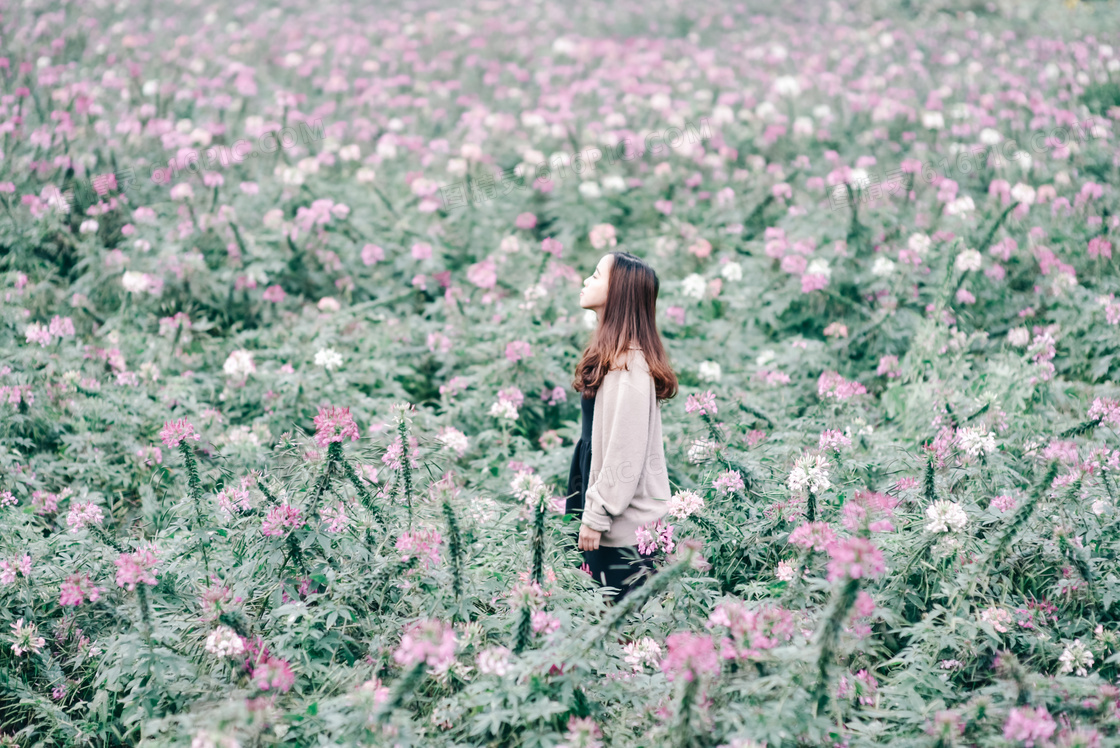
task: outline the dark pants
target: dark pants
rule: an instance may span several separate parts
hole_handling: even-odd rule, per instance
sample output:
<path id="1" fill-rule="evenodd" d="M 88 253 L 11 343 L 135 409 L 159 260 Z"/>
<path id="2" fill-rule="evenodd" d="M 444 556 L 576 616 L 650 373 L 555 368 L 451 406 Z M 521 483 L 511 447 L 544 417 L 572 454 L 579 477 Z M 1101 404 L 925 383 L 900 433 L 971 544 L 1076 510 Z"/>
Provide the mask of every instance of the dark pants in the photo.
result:
<path id="1" fill-rule="evenodd" d="M 620 601 L 630 592 L 644 583 L 650 574 L 654 573 L 654 566 L 651 559 L 640 557 L 636 547 L 615 547 L 601 546 L 594 551 L 582 551 L 585 562 L 591 571 L 591 576 L 603 586 L 613 588 L 618 591 L 610 593 L 615 601 Z"/>

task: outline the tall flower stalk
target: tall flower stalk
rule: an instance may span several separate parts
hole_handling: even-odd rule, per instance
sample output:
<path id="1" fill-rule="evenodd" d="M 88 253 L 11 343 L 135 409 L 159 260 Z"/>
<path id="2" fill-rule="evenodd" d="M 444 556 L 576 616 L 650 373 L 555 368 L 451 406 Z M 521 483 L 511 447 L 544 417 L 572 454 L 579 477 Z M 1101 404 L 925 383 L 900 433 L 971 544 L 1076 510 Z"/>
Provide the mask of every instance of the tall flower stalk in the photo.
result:
<path id="1" fill-rule="evenodd" d="M 163 443 L 170 448 L 177 448 L 182 456 L 188 475 L 188 492 L 195 509 L 195 520 L 192 529 L 201 533 L 200 545 L 206 570 L 209 574 L 209 562 L 208 551 L 210 540 L 206 530 L 201 483 L 196 460 L 188 442 L 190 440 L 199 441 L 201 438 L 190 422 L 185 419 L 166 422 L 160 434 Z"/>

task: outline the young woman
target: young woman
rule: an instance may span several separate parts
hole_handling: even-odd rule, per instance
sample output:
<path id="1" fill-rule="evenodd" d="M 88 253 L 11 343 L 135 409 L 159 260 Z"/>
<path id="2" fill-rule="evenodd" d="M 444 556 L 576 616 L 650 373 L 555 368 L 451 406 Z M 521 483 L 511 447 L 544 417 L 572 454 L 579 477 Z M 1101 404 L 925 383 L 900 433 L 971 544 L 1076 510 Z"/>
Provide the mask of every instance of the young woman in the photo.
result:
<path id="1" fill-rule="evenodd" d="M 649 265 L 630 253 L 614 252 L 604 255 L 580 292 L 580 306 L 596 312 L 599 323 L 577 366 L 573 386 L 582 396 L 582 435 L 576 445 L 569 477 L 567 511 L 582 517 L 577 545 L 592 576 L 603 585 L 616 590 L 616 601 L 643 582 L 652 570 L 652 563 L 638 555 L 636 529 L 664 517 L 671 492 L 665 460 L 659 405 L 677 394 L 677 380 L 667 358 L 655 321 L 656 300 L 659 288 L 658 276 Z"/>

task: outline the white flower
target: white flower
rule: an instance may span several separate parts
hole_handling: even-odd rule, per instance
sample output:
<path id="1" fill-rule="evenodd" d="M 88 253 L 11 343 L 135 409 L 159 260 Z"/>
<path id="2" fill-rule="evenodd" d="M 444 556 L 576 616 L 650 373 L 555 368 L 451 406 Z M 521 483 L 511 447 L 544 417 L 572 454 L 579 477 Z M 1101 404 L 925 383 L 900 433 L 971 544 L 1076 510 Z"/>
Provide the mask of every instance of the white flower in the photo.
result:
<path id="1" fill-rule="evenodd" d="M 819 455 L 804 455 L 797 460 L 787 480 L 787 485 L 792 492 L 799 493 L 807 489 L 817 495 L 831 487 L 828 471 L 830 466 L 824 456 Z"/>
<path id="2" fill-rule="evenodd" d="M 930 129 L 941 129 L 945 126 L 944 118 L 941 112 L 935 111 L 924 111 L 921 118 L 923 127 Z"/>
<path id="3" fill-rule="evenodd" d="M 707 284 L 703 277 L 695 272 L 683 279 L 681 288 L 684 295 L 696 299 L 702 299 L 706 290 Z"/>
<path id="4" fill-rule="evenodd" d="M 442 428 L 436 438 L 445 448 L 453 450 L 460 456 L 465 453 L 469 446 L 469 441 L 467 436 L 462 432 L 450 426 Z"/>
<path id="5" fill-rule="evenodd" d="M 1033 165 L 1033 158 L 1027 151 L 1017 151 L 1015 156 L 1011 157 L 1018 161 L 1021 168 L 1024 173 L 1029 173 Z"/>
<path id="6" fill-rule="evenodd" d="M 1079 676 L 1086 676 L 1090 667 L 1094 665 L 1094 657 L 1091 651 L 1081 643 L 1079 639 L 1075 639 L 1073 643 L 1067 646 L 1059 659 L 1062 664 L 1060 670 L 1061 674 L 1074 672 Z"/>
<path id="7" fill-rule="evenodd" d="M 323 367 L 328 370 L 340 367 L 343 362 L 342 356 L 332 348 L 325 348 L 319 350 L 315 355 L 314 361 L 315 365 Z"/>
<path id="8" fill-rule="evenodd" d="M 370 183 L 375 181 L 376 177 L 376 172 L 373 168 L 362 166 L 355 173 L 355 179 L 360 183 Z"/>
<path id="9" fill-rule="evenodd" d="M 336 298 L 327 296 L 329 297 L 323 297 L 317 304 L 317 308 L 324 313 L 331 313 L 339 311 L 341 308 L 341 304 Z"/>
<path id="10" fill-rule="evenodd" d="M 79 228 L 79 232 L 83 234 L 92 233 L 96 232 L 98 230 L 99 226 L 98 222 L 91 218 L 82 221 Z"/>
<path id="11" fill-rule="evenodd" d="M 931 245 L 931 238 L 925 233 L 912 233 L 908 239 L 908 248 L 913 251 L 921 255 L 928 251 Z"/>
<path id="12" fill-rule="evenodd" d="M 982 266 L 982 256 L 979 251 L 972 249 L 966 249 L 957 256 L 955 262 L 956 269 L 963 272 L 979 270 Z"/>
<path id="13" fill-rule="evenodd" d="M 954 216 L 972 212 L 975 208 L 974 202 L 970 196 L 963 196 L 952 201 L 945 206 L 945 211 L 946 215 Z"/>
<path id="14" fill-rule="evenodd" d="M 720 272 L 722 278 L 730 282 L 737 282 L 741 280 L 743 271 L 740 263 L 736 262 L 729 262 L 723 266 Z"/>
<path id="15" fill-rule="evenodd" d="M 797 567 L 792 561 L 780 561 L 775 571 L 775 576 L 779 581 L 792 582 L 797 578 Z"/>
<path id="16" fill-rule="evenodd" d="M 254 360 L 251 352 L 246 350 L 235 350 L 229 354 L 223 366 L 224 373 L 231 378 L 238 381 L 243 381 L 256 371 Z"/>
<path id="17" fill-rule="evenodd" d="M 1021 327 L 1014 328 L 1008 332 L 1008 342 L 1012 345 L 1018 347 L 1022 347 L 1029 344 L 1031 337 L 1030 331 L 1025 327 Z"/>
<path id="18" fill-rule="evenodd" d="M 126 291 L 133 293 L 142 293 L 147 291 L 149 287 L 149 282 L 146 274 L 132 271 L 126 271 L 122 277 L 122 284 Z"/>
<path id="19" fill-rule="evenodd" d="M 634 672 L 641 672 L 646 664 L 653 669 L 659 666 L 662 653 L 661 646 L 653 639 L 649 637 L 644 637 L 639 640 L 625 644 L 623 648 L 626 653 L 624 659 L 632 668 Z"/>
<path id="20" fill-rule="evenodd" d="M 338 152 L 339 158 L 342 161 L 359 161 L 361 154 L 361 147 L 357 144 L 349 144 L 340 148 Z"/>
<path id="21" fill-rule="evenodd" d="M 299 169 L 294 167 L 278 165 L 274 171 L 275 175 L 279 176 L 282 184 L 292 186 L 297 186 L 302 184 L 304 180 L 304 173 Z"/>
<path id="22" fill-rule="evenodd" d="M 627 187 L 625 179 L 619 175 L 608 175 L 602 179 L 602 189 L 609 192 L 621 192 L 625 191 Z"/>
<path id="23" fill-rule="evenodd" d="M 963 450 L 973 456 L 977 456 L 982 453 L 991 454 L 998 449 L 993 435 L 970 427 L 960 428 L 957 434 L 958 443 Z"/>
<path id="24" fill-rule="evenodd" d="M 1002 140 L 1002 135 L 996 130 L 992 128 L 983 128 L 979 134 L 979 139 L 982 144 L 987 145 L 998 145 Z"/>
<path id="25" fill-rule="evenodd" d="M 578 188 L 580 194 L 589 199 L 596 199 L 601 197 L 602 192 L 597 182 L 593 181 L 587 181 L 581 183 Z"/>
<path id="26" fill-rule="evenodd" d="M 968 522 L 968 516 L 958 503 L 940 500 L 935 502 L 926 509 L 926 516 L 931 520 L 926 526 L 926 531 L 933 533 L 960 532 Z"/>
<path id="27" fill-rule="evenodd" d="M 477 655 L 476 662 L 479 673 L 501 677 L 505 675 L 509 669 L 509 662 L 510 650 L 502 646 L 496 646 L 484 650 Z"/>
<path id="28" fill-rule="evenodd" d="M 672 495 L 668 503 L 668 513 L 675 518 L 682 520 L 703 508 L 704 504 L 703 498 L 695 491 L 684 490 Z"/>
<path id="29" fill-rule="evenodd" d="M 895 262 L 884 256 L 878 256 L 871 269 L 872 274 L 878 277 L 885 277 L 889 276 L 893 273 L 895 266 Z"/>
<path id="30" fill-rule="evenodd" d="M 709 360 L 700 363 L 698 369 L 698 376 L 701 381 L 706 382 L 718 382 L 721 377 L 721 367 L 719 363 Z"/>
<path id="31" fill-rule="evenodd" d="M 1028 206 L 1034 204 L 1036 197 L 1036 190 L 1032 187 L 1023 183 L 1019 183 L 1010 189 L 1010 197 L 1014 200 Z"/>
<path id="32" fill-rule="evenodd" d="M 500 418 L 515 420 L 518 418 L 518 412 L 516 407 L 510 402 L 506 400 L 498 400 L 489 408 L 489 415 Z"/>
<path id="33" fill-rule="evenodd" d="M 538 501 L 547 493 L 548 487 L 540 476 L 529 472 L 523 471 L 516 473 L 510 484 L 511 490 L 518 499 L 528 504 L 534 504 Z"/>
<path id="34" fill-rule="evenodd" d="M 764 367 L 776 359 L 776 352 L 770 348 L 761 352 L 756 358 L 755 362 L 758 367 Z"/>
<path id="35" fill-rule="evenodd" d="M 231 627 L 223 625 L 213 631 L 207 638 L 205 645 L 207 651 L 219 657 L 236 657 L 242 654 L 245 649 L 244 640 Z"/>
<path id="36" fill-rule="evenodd" d="M 687 458 L 690 463 L 695 464 L 699 464 L 708 460 L 714 455 L 717 445 L 710 440 L 698 439 L 693 442 L 687 453 Z"/>
<path id="37" fill-rule="evenodd" d="M 1108 508 L 1109 504 L 1105 500 L 1098 499 L 1093 502 L 1091 506 L 1091 511 L 1098 516 L 1104 513 L 1104 511 Z"/>
<path id="38" fill-rule="evenodd" d="M 821 275 L 830 278 L 831 272 L 828 262 L 822 258 L 818 258 L 811 261 L 805 271 L 809 275 Z"/>
<path id="39" fill-rule="evenodd" d="M 781 96 L 787 96 L 795 99 L 801 92 L 801 87 L 796 77 L 792 76 L 779 76 L 774 82 L 772 87 L 775 93 Z"/>

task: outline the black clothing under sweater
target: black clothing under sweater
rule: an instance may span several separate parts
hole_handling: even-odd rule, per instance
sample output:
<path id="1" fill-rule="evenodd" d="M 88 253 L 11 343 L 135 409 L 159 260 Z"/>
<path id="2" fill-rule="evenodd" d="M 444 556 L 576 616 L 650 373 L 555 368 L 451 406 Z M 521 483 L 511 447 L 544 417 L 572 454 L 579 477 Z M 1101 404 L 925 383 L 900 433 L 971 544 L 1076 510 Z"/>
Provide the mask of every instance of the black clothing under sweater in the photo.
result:
<path id="1" fill-rule="evenodd" d="M 590 568 L 592 577 L 602 585 L 617 590 L 615 599 L 620 600 L 630 591 L 643 583 L 654 568 L 651 559 L 641 557 L 636 546 L 616 547 L 601 546 L 595 551 L 583 551 L 584 562 Z M 591 466 L 591 445 L 595 397 L 581 398 L 582 418 L 582 431 L 580 439 L 576 443 L 570 470 L 565 513 L 581 516 L 584 507 Z M 647 570 L 627 585 L 626 580 L 633 575 Z"/>

